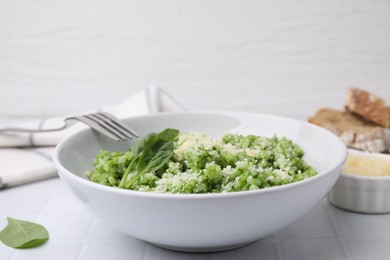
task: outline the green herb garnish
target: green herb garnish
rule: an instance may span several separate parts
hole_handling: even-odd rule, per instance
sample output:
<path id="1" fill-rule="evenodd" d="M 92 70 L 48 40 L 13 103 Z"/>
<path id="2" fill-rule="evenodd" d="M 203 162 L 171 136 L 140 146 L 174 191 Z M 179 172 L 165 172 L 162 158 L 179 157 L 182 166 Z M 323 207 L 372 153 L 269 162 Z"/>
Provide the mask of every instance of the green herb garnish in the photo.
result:
<path id="1" fill-rule="evenodd" d="M 12 217 L 7 217 L 8 224 L 0 233 L 0 241 L 6 245 L 13 248 L 20 249 L 32 248 L 37 247 L 43 244 L 48 240 L 49 236 L 46 228 L 41 225 L 32 222 L 19 220 L 11 218 Z"/>
<path id="2" fill-rule="evenodd" d="M 162 167 L 170 160 L 173 155 L 173 151 L 174 147 L 173 142 L 179 134 L 179 130 L 173 129 L 168 128 L 157 134 L 155 133 L 149 134 L 132 146 L 131 150 L 134 154 L 133 158 L 126 170 L 123 176 L 119 185 L 120 188 L 130 189 L 133 184 L 144 174 L 150 172 L 154 172 Z M 133 175 L 128 175 L 132 172 L 136 173 Z"/>

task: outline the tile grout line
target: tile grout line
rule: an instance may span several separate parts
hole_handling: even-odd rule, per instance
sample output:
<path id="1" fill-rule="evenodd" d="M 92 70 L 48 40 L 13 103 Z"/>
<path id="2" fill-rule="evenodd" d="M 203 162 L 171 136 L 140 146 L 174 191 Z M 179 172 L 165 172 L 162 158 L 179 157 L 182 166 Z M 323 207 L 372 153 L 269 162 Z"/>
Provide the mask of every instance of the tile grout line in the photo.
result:
<path id="1" fill-rule="evenodd" d="M 143 248 L 142 259 L 144 259 L 142 260 L 149 259 L 149 253 L 151 246 L 149 242 L 143 241 L 144 242 L 143 244 Z"/>
<path id="2" fill-rule="evenodd" d="M 335 229 L 337 235 L 343 249 L 346 255 L 349 260 L 352 260 L 352 258 L 347 246 L 343 237 L 342 234 L 341 228 L 338 223 L 334 214 L 330 208 L 331 207 L 332 207 L 328 201 L 326 199 L 327 204 L 325 208 L 326 212 L 329 216 L 331 220 L 332 224 Z"/>
<path id="3" fill-rule="evenodd" d="M 276 254 L 279 260 L 284 259 L 285 259 L 285 257 L 282 251 L 283 251 L 281 247 L 282 247 L 281 238 L 280 239 L 281 235 L 281 232 L 279 231 L 277 232 L 276 232 L 274 236 L 275 236 L 274 243 L 275 241 L 276 249 Z"/>
<path id="4" fill-rule="evenodd" d="M 52 192 L 52 193 L 47 200 L 47 201 L 40 211 L 39 214 L 36 215 L 36 219 L 37 219 L 42 216 L 42 214 L 46 212 L 48 207 L 49 207 L 51 203 L 54 199 L 54 195 L 58 192 L 59 189 L 60 191 L 61 183 L 62 182 L 58 182 L 56 187 Z"/>
<path id="5" fill-rule="evenodd" d="M 81 248 L 78 255 L 77 259 L 80 260 L 84 259 L 83 256 L 84 253 L 85 255 L 85 252 L 91 237 L 92 237 L 94 231 L 97 224 L 97 220 L 94 216 L 93 219 L 91 223 L 87 234 L 85 238 L 84 240 L 83 238 L 84 243 Z"/>

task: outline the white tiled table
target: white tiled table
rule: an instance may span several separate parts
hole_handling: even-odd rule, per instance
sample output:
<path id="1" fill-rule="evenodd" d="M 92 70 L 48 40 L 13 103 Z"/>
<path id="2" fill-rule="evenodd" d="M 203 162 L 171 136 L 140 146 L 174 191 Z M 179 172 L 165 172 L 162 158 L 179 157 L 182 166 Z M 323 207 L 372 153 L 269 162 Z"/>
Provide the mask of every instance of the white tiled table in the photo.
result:
<path id="1" fill-rule="evenodd" d="M 299 260 L 308 259 L 348 259 L 390 260 L 390 214 L 374 215 L 358 214 L 338 209 L 329 204 L 326 200 L 321 201 L 310 213 L 288 227 L 266 238 L 244 247 L 234 250 L 222 252 L 198 254 L 183 253 L 162 249 L 134 238 L 122 234 L 96 219 L 88 212 L 61 182 L 58 178 L 52 179 L 0 191 L 0 230 L 6 225 L 6 216 L 27 220 L 31 220 L 44 225 L 49 230 L 50 240 L 43 246 L 35 249 L 21 250 L 11 249 L 0 243 L 0 260 L 43 260 L 48 259 L 65 260 L 91 260 L 110 259 L 114 260 L 145 259 L 208 259 L 212 260 L 223 259 L 295 259 Z"/>

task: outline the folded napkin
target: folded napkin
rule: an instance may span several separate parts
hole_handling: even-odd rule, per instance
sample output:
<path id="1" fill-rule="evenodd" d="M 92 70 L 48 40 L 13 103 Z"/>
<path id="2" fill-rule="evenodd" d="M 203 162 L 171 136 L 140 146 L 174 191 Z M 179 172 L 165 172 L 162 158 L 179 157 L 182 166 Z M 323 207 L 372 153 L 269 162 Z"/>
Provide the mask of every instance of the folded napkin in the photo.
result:
<path id="1" fill-rule="evenodd" d="M 88 126 L 81 123 L 77 123 L 61 131 L 37 133 L 0 133 L 0 189 L 27 183 L 52 177 L 57 176 L 57 172 L 52 161 L 52 157 L 55 145 L 65 137 Z M 133 116 L 158 113 L 159 112 L 181 111 L 187 110 L 168 93 L 162 89 L 154 87 L 150 87 L 132 96 L 125 100 L 117 106 L 104 107 L 95 111 L 106 111 L 120 118 L 124 118 Z M 31 120 L 12 125 L 19 126 L 30 128 L 47 129 L 61 127 L 64 123 L 65 116 L 38 120 Z"/>

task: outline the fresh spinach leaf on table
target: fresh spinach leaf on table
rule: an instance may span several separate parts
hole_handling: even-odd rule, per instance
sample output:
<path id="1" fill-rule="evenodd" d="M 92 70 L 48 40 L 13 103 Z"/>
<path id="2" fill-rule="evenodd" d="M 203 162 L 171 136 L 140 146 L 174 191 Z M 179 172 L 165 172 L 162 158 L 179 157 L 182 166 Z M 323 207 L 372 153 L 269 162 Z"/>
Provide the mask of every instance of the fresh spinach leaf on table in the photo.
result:
<path id="1" fill-rule="evenodd" d="M 48 232 L 47 232 L 46 228 L 41 225 L 31 222 L 27 221 L 19 220 L 9 217 L 7 217 L 8 224 L 0 233 L 0 241 L 6 245 L 14 248 L 21 249 L 37 247 L 43 244 L 48 240 L 49 236 Z"/>

